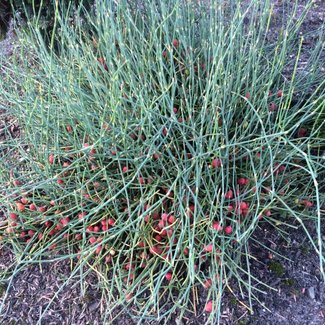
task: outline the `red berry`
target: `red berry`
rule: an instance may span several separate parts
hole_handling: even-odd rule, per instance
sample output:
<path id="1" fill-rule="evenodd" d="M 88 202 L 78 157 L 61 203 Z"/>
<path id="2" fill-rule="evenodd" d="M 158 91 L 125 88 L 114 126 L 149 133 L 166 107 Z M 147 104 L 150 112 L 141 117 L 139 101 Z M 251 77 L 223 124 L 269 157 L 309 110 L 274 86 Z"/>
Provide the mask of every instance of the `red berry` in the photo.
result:
<path id="1" fill-rule="evenodd" d="M 246 99 L 250 99 L 250 93 L 248 92 L 246 92 L 245 97 Z"/>
<path id="2" fill-rule="evenodd" d="M 107 221 L 108 225 L 113 226 L 115 225 L 115 220 L 113 218 L 109 218 Z"/>
<path id="3" fill-rule="evenodd" d="M 22 198 L 21 200 L 21 204 L 22 203 L 25 205 L 29 203 L 27 202 L 29 202 L 27 198 Z"/>
<path id="4" fill-rule="evenodd" d="M 249 182 L 250 181 L 246 178 L 239 178 L 237 181 L 237 182 L 239 185 L 243 185 L 243 186 L 248 184 Z"/>
<path id="5" fill-rule="evenodd" d="M 264 211 L 264 215 L 268 217 L 271 216 L 271 211 L 267 209 L 267 210 Z"/>
<path id="6" fill-rule="evenodd" d="M 123 267 L 127 270 L 134 269 L 134 264 L 130 263 L 128 263 Z"/>
<path id="7" fill-rule="evenodd" d="M 212 252 L 213 250 L 213 244 L 209 244 L 205 246 L 204 249 L 205 252 Z"/>
<path id="8" fill-rule="evenodd" d="M 42 206 L 38 208 L 38 211 L 42 213 L 46 212 L 47 208 L 46 206 Z"/>
<path id="9" fill-rule="evenodd" d="M 18 217 L 18 215 L 14 213 L 10 213 L 9 216 L 10 218 L 16 220 Z"/>
<path id="10" fill-rule="evenodd" d="M 162 238 L 160 235 L 156 235 L 154 238 L 159 242 L 163 239 Z"/>
<path id="11" fill-rule="evenodd" d="M 128 172 L 128 167 L 126 166 L 124 166 L 122 170 L 124 172 L 122 173 Z"/>
<path id="12" fill-rule="evenodd" d="M 168 214 L 167 213 L 163 213 L 161 216 L 161 220 L 165 222 L 169 221 L 168 220 Z"/>
<path id="13" fill-rule="evenodd" d="M 48 220 L 49 221 L 45 221 L 44 226 L 45 224 L 45 227 L 49 228 L 50 227 L 54 224 L 52 222 Z"/>
<path id="14" fill-rule="evenodd" d="M 125 296 L 125 298 L 126 302 L 130 302 L 132 300 L 133 296 L 133 294 L 131 293 L 127 293 Z"/>
<path id="15" fill-rule="evenodd" d="M 213 301 L 210 300 L 210 302 L 209 300 L 205 306 L 205 311 L 209 313 L 211 313 L 213 309 Z"/>
<path id="16" fill-rule="evenodd" d="M 233 230 L 231 226 L 228 226 L 224 228 L 224 232 L 227 234 L 231 234 Z"/>
<path id="17" fill-rule="evenodd" d="M 172 273 L 168 272 L 167 274 L 166 272 L 165 278 L 168 280 L 166 281 L 171 281 L 172 277 Z"/>
<path id="18" fill-rule="evenodd" d="M 214 159 L 213 158 L 211 165 L 213 168 L 221 167 L 221 160 L 218 158 Z"/>
<path id="19" fill-rule="evenodd" d="M 51 165 L 54 164 L 55 158 L 53 154 L 50 154 L 48 158 L 49 165 L 50 163 Z"/>
<path id="20" fill-rule="evenodd" d="M 223 228 L 220 224 L 219 222 L 213 222 L 212 227 L 214 230 L 218 231 L 218 232 L 223 230 Z"/>
<path id="21" fill-rule="evenodd" d="M 90 243 L 93 244 L 97 242 L 97 239 L 94 237 L 90 237 L 89 240 Z"/>
<path id="22" fill-rule="evenodd" d="M 86 230 L 88 232 L 93 232 L 94 227 L 92 226 L 88 226 Z"/>
<path id="23" fill-rule="evenodd" d="M 158 222 L 158 227 L 159 229 L 163 229 L 165 225 L 165 221 L 161 220 Z"/>
<path id="24" fill-rule="evenodd" d="M 163 229 L 160 233 L 161 236 L 164 237 L 168 235 L 166 234 L 168 234 L 166 229 Z"/>
<path id="25" fill-rule="evenodd" d="M 96 254 L 100 254 L 101 250 L 102 250 L 102 246 L 101 245 L 97 247 L 95 251 Z"/>
<path id="26" fill-rule="evenodd" d="M 277 95 L 277 97 L 282 97 L 283 95 L 283 91 L 282 90 L 278 90 Z"/>
<path id="27" fill-rule="evenodd" d="M 206 289 L 210 288 L 212 285 L 212 281 L 210 278 L 208 279 L 203 283 L 203 287 Z"/>
<path id="28" fill-rule="evenodd" d="M 64 181 L 62 179 L 58 179 L 57 182 L 57 184 L 62 185 L 64 184 Z"/>
<path id="29" fill-rule="evenodd" d="M 172 42 L 172 45 L 177 48 L 179 45 L 179 41 L 176 39 L 175 38 Z"/>
<path id="30" fill-rule="evenodd" d="M 82 212 L 78 214 L 78 218 L 81 219 L 82 219 L 87 215 L 86 212 Z"/>
<path id="31" fill-rule="evenodd" d="M 62 218 L 60 221 L 63 226 L 66 226 L 70 221 L 69 217 L 65 217 L 66 218 Z"/>
<path id="32" fill-rule="evenodd" d="M 149 252 L 154 255 L 155 254 L 161 254 L 161 248 L 158 246 L 152 246 L 151 248 L 150 246 Z"/>
<path id="33" fill-rule="evenodd" d="M 153 219 L 155 220 L 159 220 L 160 218 L 160 217 L 159 213 L 155 212 L 153 215 Z"/>
<path id="34" fill-rule="evenodd" d="M 153 154 L 153 159 L 158 160 L 160 157 L 160 155 L 156 153 Z"/>
<path id="35" fill-rule="evenodd" d="M 298 137 L 305 137 L 307 133 L 307 129 L 303 128 L 299 128 L 297 133 Z"/>
<path id="36" fill-rule="evenodd" d="M 245 202 L 241 202 L 240 205 L 240 209 L 245 210 L 243 209 L 248 209 L 249 207 L 249 205 Z"/>
<path id="37" fill-rule="evenodd" d="M 172 216 L 169 216 L 168 221 L 171 225 L 172 224 L 176 221 L 176 219 L 174 215 L 170 215 Z"/>
<path id="38" fill-rule="evenodd" d="M 243 216 L 247 216 L 248 215 L 248 211 L 250 210 L 246 209 L 240 209 L 240 214 Z"/>
<path id="39" fill-rule="evenodd" d="M 22 183 L 18 180 L 14 180 L 14 182 L 13 182 L 15 186 L 20 186 L 21 184 Z"/>
<path id="40" fill-rule="evenodd" d="M 234 210 L 234 206 L 230 204 L 227 208 L 227 210 L 228 214 L 232 212 Z"/>
<path id="41" fill-rule="evenodd" d="M 228 199 L 232 199 L 233 197 L 233 191 L 231 190 L 227 191 L 225 194 L 225 198 Z"/>
<path id="42" fill-rule="evenodd" d="M 35 232 L 36 231 L 30 230 L 29 229 L 28 234 L 31 238 L 32 237 L 34 236 Z"/>
<path id="43" fill-rule="evenodd" d="M 25 210 L 25 207 L 22 203 L 18 202 L 16 204 L 18 211 L 22 211 L 21 212 Z"/>
<path id="44" fill-rule="evenodd" d="M 141 177 L 139 178 L 139 182 L 141 185 L 145 184 L 145 181 L 143 177 Z"/>
<path id="45" fill-rule="evenodd" d="M 138 243 L 137 246 L 142 248 L 145 247 L 145 243 L 142 241 Z"/>
<path id="46" fill-rule="evenodd" d="M 307 200 L 303 200 L 302 202 L 305 207 L 308 208 L 313 206 L 313 203 L 311 201 Z"/>
<path id="47" fill-rule="evenodd" d="M 64 226 L 60 223 L 58 223 L 55 228 L 57 231 L 60 231 L 63 227 Z"/>

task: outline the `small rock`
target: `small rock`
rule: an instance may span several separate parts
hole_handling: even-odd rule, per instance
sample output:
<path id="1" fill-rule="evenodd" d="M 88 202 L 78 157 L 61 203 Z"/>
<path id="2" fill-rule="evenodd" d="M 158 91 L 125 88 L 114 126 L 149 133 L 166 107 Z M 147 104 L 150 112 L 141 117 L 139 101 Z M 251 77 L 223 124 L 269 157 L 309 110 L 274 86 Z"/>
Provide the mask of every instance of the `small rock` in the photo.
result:
<path id="1" fill-rule="evenodd" d="M 98 302 L 93 302 L 95 303 L 90 304 L 89 309 L 90 312 L 92 312 L 96 310 L 98 308 L 99 304 Z"/>
<path id="2" fill-rule="evenodd" d="M 315 288 L 313 287 L 309 287 L 307 293 L 308 291 L 308 295 L 311 299 L 315 299 Z"/>

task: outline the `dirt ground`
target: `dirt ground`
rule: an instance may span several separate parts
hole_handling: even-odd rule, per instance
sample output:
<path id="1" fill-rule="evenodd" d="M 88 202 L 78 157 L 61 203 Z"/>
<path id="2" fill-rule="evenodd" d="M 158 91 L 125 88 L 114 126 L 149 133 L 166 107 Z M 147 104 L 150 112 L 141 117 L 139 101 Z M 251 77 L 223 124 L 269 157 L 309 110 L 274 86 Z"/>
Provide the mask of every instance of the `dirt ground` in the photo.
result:
<path id="1" fill-rule="evenodd" d="M 250 260 L 251 273 L 273 289 L 258 288 L 266 293 L 258 293 L 257 297 L 261 302 L 253 302 L 254 314 L 250 314 L 243 304 L 248 304 L 247 297 L 239 297 L 235 281 L 230 284 L 237 296 L 235 297 L 229 292 L 225 292 L 222 307 L 222 325 L 325 325 L 325 285 L 319 269 L 319 259 L 302 228 L 290 231 L 292 240 L 273 229 L 267 224 L 261 224 L 250 241 L 249 246 L 251 255 L 255 257 Z M 105 299 L 100 295 L 95 274 L 89 276 L 85 288 L 81 287 L 77 277 L 70 280 L 66 286 L 62 287 L 70 273 L 70 264 L 64 261 L 35 264 L 21 270 L 15 270 L 15 257 L 9 250 L 0 246 L 0 324 L 36 324 L 43 312 L 42 324 L 81 324 L 104 324 L 101 315 L 105 307 Z M 316 35 L 315 31 L 325 24 L 325 0 L 315 0 L 314 5 L 303 24 L 301 32 L 305 37 L 302 54 L 298 68 L 299 73 L 304 73 L 310 50 L 315 46 Z M 273 1 L 274 7 L 270 37 L 275 37 L 281 26 L 281 22 L 289 12 L 291 1 Z M 175 314 L 174 324 L 203 324 L 208 317 L 204 312 L 205 293 L 203 289 L 199 294 L 202 303 L 198 308 L 197 315 L 190 315 L 187 320 L 179 320 Z M 0 56 L 8 57 L 12 55 L 15 38 L 14 30 L 10 27 L 6 39 L 0 43 Z M 5 140 L 2 130 L 6 127 L 10 129 L 13 137 L 19 136 L 19 128 L 9 117 L 5 117 L 2 110 L 0 122 L 0 143 Z M 114 320 L 107 319 L 108 324 L 127 325 L 136 324 L 128 315 L 127 308 Z M 13 272 L 17 273 L 10 284 L 4 279 Z M 307 1 L 301 0 L 299 4 L 298 17 Z M 311 223 L 310 232 L 315 240 L 316 234 Z M 141 324 L 165 324 L 161 322 L 144 322 Z M 325 225 L 321 231 L 325 234 Z M 260 243 L 267 247 L 262 249 Z M 48 308 L 49 302 L 54 300 Z M 324 67 L 319 68 L 323 72 Z M 278 256 L 274 251 L 282 255 Z"/>

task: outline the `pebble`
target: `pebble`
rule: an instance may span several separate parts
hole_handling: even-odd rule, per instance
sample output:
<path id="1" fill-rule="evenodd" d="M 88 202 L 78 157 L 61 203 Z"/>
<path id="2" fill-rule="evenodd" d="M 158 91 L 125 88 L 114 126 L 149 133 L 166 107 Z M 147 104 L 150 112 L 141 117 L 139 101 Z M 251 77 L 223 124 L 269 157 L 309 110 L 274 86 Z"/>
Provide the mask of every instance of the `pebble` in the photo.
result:
<path id="1" fill-rule="evenodd" d="M 98 302 L 93 302 L 95 303 L 90 304 L 89 309 L 90 312 L 92 312 L 96 310 L 98 308 L 99 304 Z"/>
<path id="2" fill-rule="evenodd" d="M 315 299 L 315 288 L 313 287 L 309 287 L 307 293 L 308 291 L 308 295 L 311 299 Z"/>

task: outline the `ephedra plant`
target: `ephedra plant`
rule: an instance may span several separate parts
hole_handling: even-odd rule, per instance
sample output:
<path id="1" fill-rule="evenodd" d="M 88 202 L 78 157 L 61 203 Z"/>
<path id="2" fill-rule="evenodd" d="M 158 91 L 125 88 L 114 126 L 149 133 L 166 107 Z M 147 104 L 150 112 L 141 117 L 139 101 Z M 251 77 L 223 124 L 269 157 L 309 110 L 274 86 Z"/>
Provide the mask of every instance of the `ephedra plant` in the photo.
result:
<path id="1" fill-rule="evenodd" d="M 81 5 L 74 11 L 57 6 L 53 33 L 48 41 L 39 32 L 38 19 L 30 20 L 27 30 L 20 32 L 20 58 L 6 65 L 0 85 L 5 110 L 19 120 L 21 134 L 19 139 L 8 140 L 1 159 L 1 202 L 6 219 L 1 229 L 1 242 L 13 247 L 23 265 L 42 260 L 65 259 L 74 261 L 71 276 L 95 271 L 108 306 L 107 315 L 121 305 L 132 306 L 132 313 L 140 322 L 145 319 L 168 319 L 175 310 L 181 316 L 194 310 L 210 312 L 207 322 L 219 322 L 221 296 L 231 276 L 251 299 L 261 288 L 261 280 L 253 277 L 240 261 L 246 258 L 248 239 L 265 222 L 279 228 L 283 225 L 301 225 L 311 239 L 304 222 L 313 221 L 321 238 L 321 193 L 324 171 L 324 81 L 319 76 L 324 43 L 319 42 L 314 51 L 306 75 L 298 76 L 297 68 L 301 47 L 298 31 L 303 19 L 287 20 L 275 43 L 269 43 L 268 36 L 272 15 L 269 1 L 252 1 L 246 9 L 237 1 L 218 1 L 211 3 L 195 4 L 188 1 L 144 1 L 141 5 L 126 1 L 105 1 L 97 1 L 90 12 Z M 198 307 L 194 293 L 204 287 L 204 305 Z M 322 245 L 313 243 L 323 272 Z M 290 78 L 284 78 L 284 71 L 292 63 Z M 294 62 L 289 60 L 293 50 L 295 54 Z M 17 152 L 17 162 L 13 158 L 13 152 Z"/>

